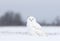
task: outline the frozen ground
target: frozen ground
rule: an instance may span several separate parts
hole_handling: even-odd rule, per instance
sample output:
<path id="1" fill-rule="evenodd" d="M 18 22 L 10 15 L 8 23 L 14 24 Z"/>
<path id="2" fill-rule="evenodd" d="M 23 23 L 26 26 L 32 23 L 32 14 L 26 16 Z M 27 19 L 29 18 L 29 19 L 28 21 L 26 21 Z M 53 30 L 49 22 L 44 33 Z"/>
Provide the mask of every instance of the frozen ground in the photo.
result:
<path id="1" fill-rule="evenodd" d="M 7 26 L 3 27 L 0 27 L 0 41 L 60 41 L 60 27 L 42 27 L 43 30 L 48 33 L 48 36 L 42 36 L 40 37 L 32 36 L 27 33 L 28 31 L 26 27 L 22 27 L 16 26 L 15 27 L 13 26 L 7 27 L 9 26 L 5 27 Z"/>

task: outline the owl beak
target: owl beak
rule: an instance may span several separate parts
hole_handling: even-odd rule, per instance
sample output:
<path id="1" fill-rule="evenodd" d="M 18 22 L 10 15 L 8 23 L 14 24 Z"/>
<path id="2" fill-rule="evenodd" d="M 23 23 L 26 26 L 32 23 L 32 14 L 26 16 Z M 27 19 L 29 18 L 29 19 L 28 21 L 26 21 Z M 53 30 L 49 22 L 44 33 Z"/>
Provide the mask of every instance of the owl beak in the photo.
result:
<path id="1" fill-rule="evenodd" d="M 28 19 L 31 21 L 32 23 L 32 19 Z"/>
<path id="2" fill-rule="evenodd" d="M 33 20 L 34 19 L 31 19 L 31 23 Z"/>
<path id="3" fill-rule="evenodd" d="M 32 20 L 31 21 L 32 23 Z"/>

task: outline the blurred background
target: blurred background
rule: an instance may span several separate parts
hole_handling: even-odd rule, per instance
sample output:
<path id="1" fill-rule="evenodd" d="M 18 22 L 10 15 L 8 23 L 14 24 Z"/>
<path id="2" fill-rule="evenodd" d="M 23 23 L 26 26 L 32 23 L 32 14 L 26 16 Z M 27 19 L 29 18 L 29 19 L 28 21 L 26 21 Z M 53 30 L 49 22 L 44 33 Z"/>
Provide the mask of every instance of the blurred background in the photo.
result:
<path id="1" fill-rule="evenodd" d="M 60 26 L 60 0 L 0 0 L 0 26 L 26 26 L 26 21 L 28 16 L 34 16 L 37 20 L 38 23 L 43 26 Z"/>

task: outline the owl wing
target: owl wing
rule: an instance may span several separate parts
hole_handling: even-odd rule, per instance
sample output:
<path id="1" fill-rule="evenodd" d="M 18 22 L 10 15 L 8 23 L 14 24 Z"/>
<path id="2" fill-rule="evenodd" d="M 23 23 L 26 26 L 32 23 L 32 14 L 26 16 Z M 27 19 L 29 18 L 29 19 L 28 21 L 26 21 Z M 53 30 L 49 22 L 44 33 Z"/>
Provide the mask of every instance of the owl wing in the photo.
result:
<path id="1" fill-rule="evenodd" d="M 34 30 L 35 29 L 39 29 L 40 31 L 41 27 L 40 24 L 36 23 L 34 24 L 33 25 Z"/>

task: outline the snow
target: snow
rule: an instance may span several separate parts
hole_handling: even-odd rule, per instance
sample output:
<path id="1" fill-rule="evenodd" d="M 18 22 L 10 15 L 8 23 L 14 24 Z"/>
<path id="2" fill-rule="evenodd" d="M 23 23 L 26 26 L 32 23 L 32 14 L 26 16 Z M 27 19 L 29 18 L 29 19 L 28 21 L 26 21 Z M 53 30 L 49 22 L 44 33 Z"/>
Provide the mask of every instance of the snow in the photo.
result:
<path id="1" fill-rule="evenodd" d="M 38 37 L 29 35 L 27 32 L 28 32 L 27 27 L 24 27 L 20 26 L 22 27 L 18 26 L 3 26 L 5 27 L 0 27 L 0 41 L 60 41 L 60 27 L 44 27 L 46 26 L 42 27 L 43 30 L 48 33 L 48 36 L 40 36 Z"/>

